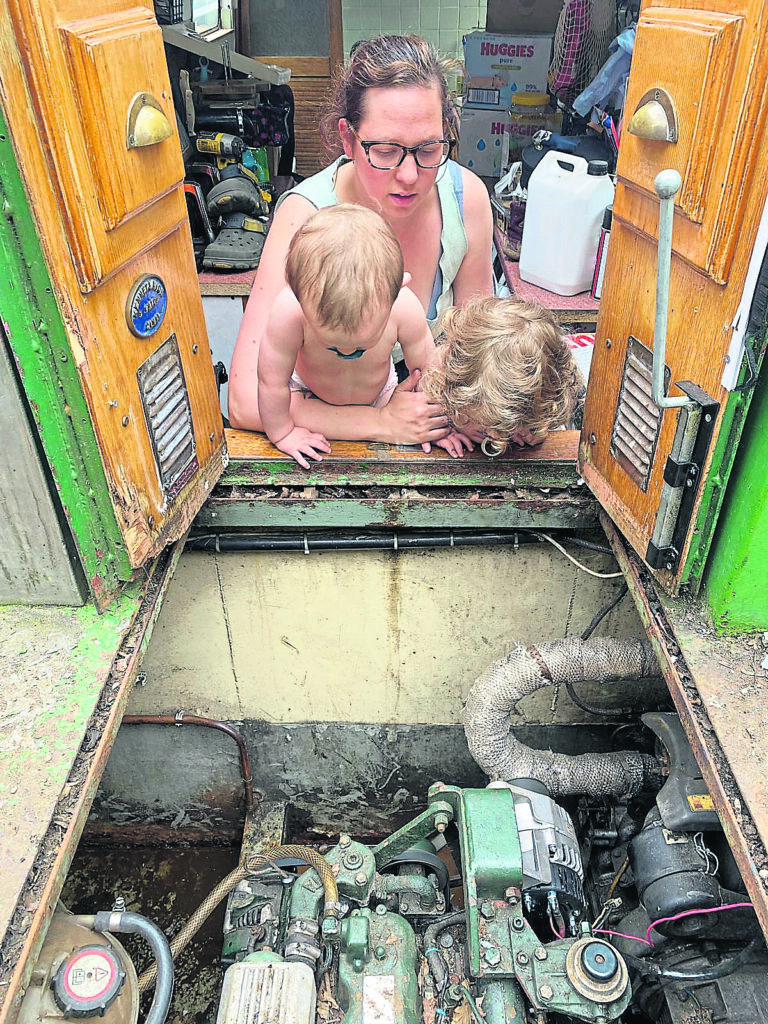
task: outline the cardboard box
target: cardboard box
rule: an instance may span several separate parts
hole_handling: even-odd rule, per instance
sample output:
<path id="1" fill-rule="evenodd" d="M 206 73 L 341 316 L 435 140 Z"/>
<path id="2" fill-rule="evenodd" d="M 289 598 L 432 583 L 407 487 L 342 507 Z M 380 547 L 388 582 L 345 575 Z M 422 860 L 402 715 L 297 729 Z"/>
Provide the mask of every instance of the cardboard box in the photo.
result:
<path id="1" fill-rule="evenodd" d="M 488 0 L 487 6 L 486 29 L 487 33 L 523 35 L 541 33 L 553 34 L 557 26 L 560 14 L 564 6 L 564 0 Z"/>
<path id="2" fill-rule="evenodd" d="M 461 111 L 458 156 L 458 162 L 482 176 L 499 177 L 501 169 L 505 166 L 508 152 L 508 117 L 507 113 L 464 106 Z"/>
<path id="3" fill-rule="evenodd" d="M 465 105 L 506 112 L 516 92 L 547 93 L 547 74 L 551 57 L 553 35 L 496 35 L 483 32 L 473 32 L 464 37 L 464 59 L 465 63 L 464 92 Z"/>

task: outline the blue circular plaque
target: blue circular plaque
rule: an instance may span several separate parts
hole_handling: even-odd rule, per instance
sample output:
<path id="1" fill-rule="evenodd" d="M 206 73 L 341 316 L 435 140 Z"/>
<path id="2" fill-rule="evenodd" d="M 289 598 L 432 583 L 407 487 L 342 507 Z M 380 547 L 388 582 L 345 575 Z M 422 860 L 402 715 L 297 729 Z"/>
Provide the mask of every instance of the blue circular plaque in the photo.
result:
<path id="1" fill-rule="evenodd" d="M 158 330 L 165 316 L 167 308 L 167 292 L 163 281 L 158 275 L 147 274 L 137 279 L 130 291 L 126 304 L 126 322 L 131 331 L 137 338 L 149 338 Z"/>

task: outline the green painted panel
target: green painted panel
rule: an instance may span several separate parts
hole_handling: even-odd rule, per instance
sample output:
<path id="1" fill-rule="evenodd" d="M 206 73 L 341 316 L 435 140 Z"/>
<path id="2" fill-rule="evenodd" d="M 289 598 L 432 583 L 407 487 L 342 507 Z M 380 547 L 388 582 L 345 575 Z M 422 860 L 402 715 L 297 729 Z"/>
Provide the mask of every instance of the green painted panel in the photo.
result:
<path id="1" fill-rule="evenodd" d="M 719 632 L 728 633 L 757 629 L 768 630 L 768 471 L 768 377 L 764 374 L 756 389 L 731 477 L 723 509 L 715 536 L 705 582 L 704 596 L 712 612 L 715 627 Z"/>
<path id="2" fill-rule="evenodd" d="M 685 566 L 681 575 L 681 583 L 689 585 L 694 593 L 698 592 L 703 576 L 722 506 L 742 431 L 753 394 L 752 390 L 730 392 L 727 400 L 717 441 L 703 489 L 702 497 Z M 752 373 L 745 357 L 740 373 L 737 386 L 743 385 Z M 755 356 L 757 366 L 761 365 L 765 349 L 760 347 Z"/>
<path id="3" fill-rule="evenodd" d="M 132 573 L 109 495 L 107 483 L 89 413 L 26 196 L 2 110 L 0 108 L 0 312 L 7 337 L 18 366 L 54 480 L 93 595 L 101 605 Z"/>
<path id="4" fill-rule="evenodd" d="M 558 498 L 542 499 L 517 504 L 512 501 L 481 499 L 476 501 L 439 499 L 428 501 L 327 498 L 314 500 L 267 499 L 217 502 L 214 498 L 202 508 L 195 521 L 196 529 L 223 531 L 235 528 L 257 529 L 275 527 L 303 529 L 320 527 L 329 528 L 535 528 L 591 529 L 597 526 L 597 502 L 593 499 Z"/>

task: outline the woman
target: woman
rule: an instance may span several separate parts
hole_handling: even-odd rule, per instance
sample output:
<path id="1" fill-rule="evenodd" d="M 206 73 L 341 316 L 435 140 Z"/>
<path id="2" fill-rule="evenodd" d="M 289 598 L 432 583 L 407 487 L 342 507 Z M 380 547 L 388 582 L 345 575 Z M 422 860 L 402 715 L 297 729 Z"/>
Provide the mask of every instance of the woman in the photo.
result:
<path id="1" fill-rule="evenodd" d="M 286 253 L 293 235 L 317 208 L 343 202 L 358 203 L 376 211 L 390 224 L 401 246 L 410 285 L 431 320 L 452 304 L 460 305 L 472 296 L 492 294 L 492 215 L 485 185 L 471 172 L 447 159 L 451 103 L 442 66 L 430 44 L 417 37 L 383 36 L 360 44 L 342 73 L 326 123 L 334 123 L 344 152 L 337 161 L 284 195 L 278 204 L 237 340 L 230 374 L 229 417 L 234 427 L 261 430 L 257 404 L 257 364 L 261 335 L 273 300 L 283 286 Z M 331 406 L 315 398 L 293 397 L 291 411 L 295 423 L 331 438 L 428 445 L 448 434 L 448 421 L 441 408 L 415 389 L 418 382 L 412 377 L 401 385 L 385 407 Z"/>

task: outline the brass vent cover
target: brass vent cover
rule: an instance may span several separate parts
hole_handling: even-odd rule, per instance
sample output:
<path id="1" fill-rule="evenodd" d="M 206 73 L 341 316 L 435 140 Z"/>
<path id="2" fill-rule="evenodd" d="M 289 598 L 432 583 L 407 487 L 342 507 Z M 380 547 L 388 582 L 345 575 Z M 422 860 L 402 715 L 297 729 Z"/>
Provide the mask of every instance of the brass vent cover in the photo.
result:
<path id="1" fill-rule="evenodd" d="M 163 491 L 171 498 L 179 492 L 198 467 L 191 409 L 176 336 L 172 334 L 137 370 L 137 378 L 146 422 Z"/>
<path id="2" fill-rule="evenodd" d="M 610 453 L 644 492 L 647 488 L 662 418 L 662 412 L 652 399 L 652 377 L 653 353 L 635 337 L 629 336 L 621 385 L 611 437 Z M 670 370 L 665 367 L 665 392 L 669 384 Z"/>

